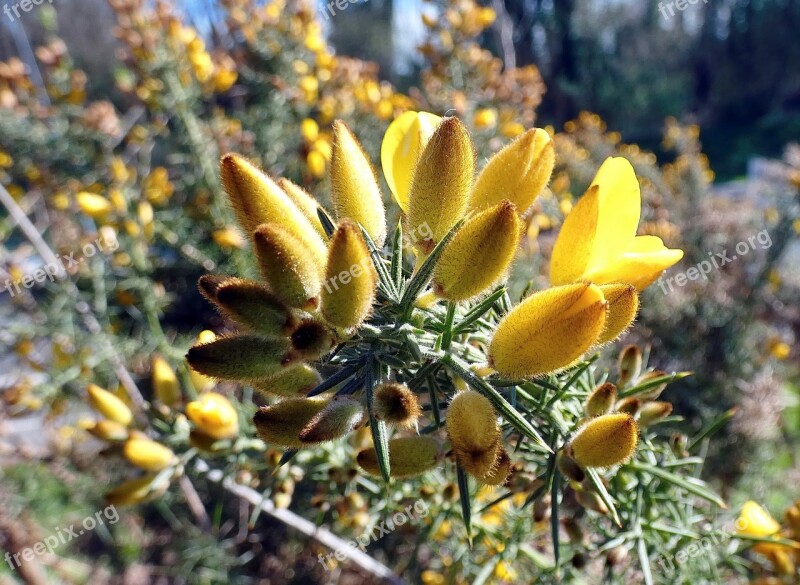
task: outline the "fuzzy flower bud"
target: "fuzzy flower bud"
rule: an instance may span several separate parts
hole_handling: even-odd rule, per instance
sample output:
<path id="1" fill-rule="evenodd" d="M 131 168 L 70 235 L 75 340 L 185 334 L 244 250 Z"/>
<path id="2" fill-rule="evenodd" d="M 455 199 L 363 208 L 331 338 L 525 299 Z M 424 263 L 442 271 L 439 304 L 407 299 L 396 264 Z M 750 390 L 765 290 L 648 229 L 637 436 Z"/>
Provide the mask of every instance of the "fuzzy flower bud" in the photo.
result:
<path id="1" fill-rule="evenodd" d="M 303 363 L 297 363 L 269 377 L 251 382 L 253 386 L 258 392 L 268 396 L 299 397 L 305 395 L 322 381 L 319 372 L 310 365 Z"/>
<path id="2" fill-rule="evenodd" d="M 434 467 L 439 462 L 439 444 L 430 436 L 414 436 L 393 439 L 388 442 L 389 450 L 390 476 L 396 478 L 405 478 L 418 475 Z M 378 476 L 381 474 L 376 451 L 372 448 L 368 448 L 359 452 L 357 456 L 357 464 L 368 473 Z"/>
<path id="3" fill-rule="evenodd" d="M 609 467 L 626 462 L 634 453 L 638 440 L 638 429 L 636 423 L 632 417 L 626 414 L 608 414 L 590 420 L 576 433 L 570 444 L 571 454 L 578 464 L 584 467 Z"/>
<path id="4" fill-rule="evenodd" d="M 269 339 L 253 335 L 236 335 L 219 338 L 212 342 L 194 346 L 187 353 L 187 360 L 192 368 L 205 375 L 228 380 L 252 380 L 267 377 L 281 370 L 285 364 L 285 358 L 290 348 L 288 339 Z"/>
<path id="5" fill-rule="evenodd" d="M 620 352 L 618 363 L 619 377 L 618 382 L 620 386 L 624 386 L 638 378 L 640 374 L 643 362 L 643 358 L 641 350 L 636 345 L 628 345 Z"/>
<path id="6" fill-rule="evenodd" d="M 299 440 L 306 444 L 319 443 L 336 439 L 348 434 L 363 423 L 365 414 L 364 407 L 359 401 L 348 396 L 333 397 L 334 398 L 302 428 L 299 434 Z"/>
<path id="7" fill-rule="evenodd" d="M 100 420 L 86 430 L 98 439 L 110 442 L 120 442 L 125 441 L 128 437 L 128 428 L 125 426 L 111 420 Z"/>
<path id="8" fill-rule="evenodd" d="M 133 415 L 130 409 L 120 398 L 108 391 L 94 384 L 90 384 L 87 388 L 90 406 L 106 418 L 124 426 L 129 426 L 133 419 Z"/>
<path id="9" fill-rule="evenodd" d="M 328 242 L 328 236 L 323 227 L 317 210 L 321 207 L 314 197 L 299 186 L 285 178 L 278 179 L 279 185 L 303 214 L 324 242 Z"/>
<path id="10" fill-rule="evenodd" d="M 412 427 L 422 412 L 421 406 L 417 395 L 405 385 L 394 382 L 389 382 L 378 385 L 374 391 L 374 402 L 375 416 L 380 420 L 403 427 Z"/>
<path id="11" fill-rule="evenodd" d="M 249 329 L 270 335 L 283 334 L 294 329 L 295 319 L 284 304 L 263 284 L 238 278 L 222 278 L 211 275 L 205 275 L 199 279 L 199 288 L 202 294 L 217 307 L 220 312 L 230 319 Z"/>
<path id="12" fill-rule="evenodd" d="M 632 324 L 636 317 L 639 305 L 639 299 L 637 291 L 633 286 L 624 284 L 615 284 L 611 285 L 603 285 L 599 287 L 608 302 L 608 309 L 606 317 L 606 325 L 597 342 L 599 344 L 611 342 L 624 333 Z"/>
<path id="13" fill-rule="evenodd" d="M 105 494 L 105 500 L 109 505 L 120 506 L 135 505 L 157 497 L 165 492 L 169 482 L 164 482 L 157 486 L 153 483 L 156 478 L 156 474 L 149 474 L 144 476 L 132 479 L 124 482 L 118 485 Z"/>
<path id="14" fill-rule="evenodd" d="M 663 401 L 656 401 L 652 402 L 646 402 L 640 409 L 638 421 L 640 426 L 645 426 L 653 424 L 667 417 L 672 413 L 673 407 L 671 403 Z"/>
<path id="15" fill-rule="evenodd" d="M 312 398 L 291 398 L 283 400 L 271 406 L 260 408 L 256 413 L 253 420 L 260 438 L 267 443 L 286 447 L 299 448 L 306 445 L 300 439 L 300 433 L 316 415 L 324 409 L 330 401 L 325 398 L 316 397 Z"/>
<path id="16" fill-rule="evenodd" d="M 591 418 L 609 413 L 612 409 L 617 399 L 617 388 L 612 384 L 607 382 L 596 387 L 588 397 L 585 406 L 585 415 Z"/>

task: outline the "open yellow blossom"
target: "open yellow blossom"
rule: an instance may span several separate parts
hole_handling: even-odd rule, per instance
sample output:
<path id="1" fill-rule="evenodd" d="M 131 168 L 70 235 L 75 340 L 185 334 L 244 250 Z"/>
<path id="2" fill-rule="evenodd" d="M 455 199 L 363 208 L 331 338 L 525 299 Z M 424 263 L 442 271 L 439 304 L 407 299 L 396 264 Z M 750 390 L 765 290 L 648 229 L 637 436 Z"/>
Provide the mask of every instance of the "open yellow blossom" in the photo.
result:
<path id="1" fill-rule="evenodd" d="M 207 392 L 197 400 L 186 405 L 186 415 L 198 428 L 204 434 L 215 439 L 228 439 L 237 436 L 239 431 L 238 416 L 236 411 L 228 399 L 222 395 L 212 392 Z"/>
<path id="2" fill-rule="evenodd" d="M 641 291 L 655 281 L 661 273 L 684 257 L 681 250 L 667 249 L 660 238 L 655 236 L 636 236 L 641 210 L 641 199 L 639 185 L 632 166 L 625 158 L 611 157 L 604 162 L 588 190 L 567 216 L 553 250 L 550 273 L 551 284 L 556 285 L 587 281 L 597 284 L 626 283 Z"/>

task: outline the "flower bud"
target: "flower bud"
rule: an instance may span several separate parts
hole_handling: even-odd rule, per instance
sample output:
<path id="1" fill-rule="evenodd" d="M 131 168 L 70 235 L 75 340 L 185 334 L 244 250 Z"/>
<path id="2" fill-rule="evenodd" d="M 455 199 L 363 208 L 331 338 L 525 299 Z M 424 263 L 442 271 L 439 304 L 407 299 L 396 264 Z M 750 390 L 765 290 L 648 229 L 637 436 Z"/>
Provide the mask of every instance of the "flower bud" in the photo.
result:
<path id="1" fill-rule="evenodd" d="M 521 215 L 526 211 L 548 183 L 555 163 L 555 153 L 552 139 L 544 129 L 531 129 L 521 135 L 493 156 L 478 176 L 471 194 L 469 202 L 470 209 L 479 210 L 495 205 L 503 198 L 510 200 Z"/>
<path id="2" fill-rule="evenodd" d="M 533 519 L 535 523 L 543 522 L 549 519 L 551 514 L 551 494 L 544 494 L 535 500 L 533 504 Z"/>
<path id="3" fill-rule="evenodd" d="M 169 484 L 165 481 L 156 486 L 153 482 L 157 478 L 156 474 L 147 474 L 147 475 L 129 480 L 120 484 L 105 494 L 105 500 L 107 504 L 117 506 L 134 505 L 157 497 L 163 494 L 166 490 Z"/>
<path id="4" fill-rule="evenodd" d="M 171 449 L 155 441 L 147 439 L 130 439 L 124 443 L 123 452 L 126 459 L 131 463 L 136 466 L 149 471 L 159 471 L 177 463 L 177 458 Z"/>
<path id="5" fill-rule="evenodd" d="M 512 463 L 510 458 L 506 451 L 501 447 L 494 464 L 488 472 L 481 476 L 476 476 L 478 481 L 483 485 L 492 486 L 499 486 L 505 484 L 508 479 L 511 472 Z"/>
<path id="6" fill-rule="evenodd" d="M 612 409 L 617 399 L 617 388 L 612 384 L 607 382 L 594 389 L 587 399 L 585 406 L 585 415 L 591 418 L 609 413 Z"/>
<path id="7" fill-rule="evenodd" d="M 298 448 L 306 446 L 300 439 L 300 433 L 312 419 L 326 407 L 331 400 L 325 398 L 315 397 L 313 398 L 289 398 L 281 401 L 271 406 L 260 408 L 256 413 L 253 420 L 260 438 L 269 444 L 273 444 L 285 447 Z"/>
<path id="8" fill-rule="evenodd" d="M 300 441 L 306 444 L 326 442 L 339 438 L 349 433 L 362 424 L 365 416 L 364 406 L 357 400 L 348 396 L 339 396 L 334 398 L 302 428 L 299 434 Z"/>
<path id="9" fill-rule="evenodd" d="M 128 431 L 127 427 L 111 420 L 101 420 L 96 422 L 93 426 L 86 430 L 96 438 L 110 442 L 120 442 L 125 441 L 128 437 Z"/>
<path id="10" fill-rule="evenodd" d="M 506 199 L 500 203 L 471 217 L 456 233 L 443 251 L 437 263 L 434 275 L 434 289 L 439 296 L 452 301 L 466 301 L 483 293 L 494 286 L 505 277 L 507 271 L 514 259 L 519 242 L 522 225 L 515 206 Z"/>
<path id="11" fill-rule="evenodd" d="M 268 335 L 285 334 L 295 327 L 295 319 L 284 304 L 263 284 L 238 278 L 221 278 L 210 275 L 205 275 L 199 279 L 199 289 L 226 317 L 252 330 L 264 333 Z"/>
<path id="12" fill-rule="evenodd" d="M 398 204 L 404 213 L 408 213 L 410 191 L 414 170 L 421 154 L 441 120 L 439 116 L 426 112 L 418 112 L 410 111 L 402 114 L 390 124 L 383 138 L 381 149 L 381 164 L 386 181 Z"/>
<path id="13" fill-rule="evenodd" d="M 583 490 L 578 490 L 575 495 L 577 502 L 586 509 L 594 511 L 604 515 L 609 515 L 609 509 L 599 496 L 595 492 Z"/>
<path id="14" fill-rule="evenodd" d="M 347 328 L 358 327 L 367 317 L 371 311 L 377 286 L 377 275 L 367 247 L 358 227 L 349 220 L 343 220 L 337 228 L 333 236 L 326 271 L 326 277 L 323 283 L 321 310 L 327 321 L 336 327 Z"/>
<path id="15" fill-rule="evenodd" d="M 276 223 L 286 228 L 307 244 L 309 253 L 315 256 L 320 262 L 324 262 L 326 251 L 325 242 L 309 221 L 292 200 L 275 182 L 246 159 L 234 154 L 226 154 L 221 161 L 221 177 L 223 185 L 235 214 L 246 234 L 252 234 L 259 225 L 267 223 Z"/>
<path id="16" fill-rule="evenodd" d="M 489 347 L 490 365 L 504 375 L 512 377 L 531 377 L 559 370 L 570 365 L 594 345 L 605 325 L 606 311 L 606 302 L 601 291 L 597 286 L 584 283 L 551 288 L 531 295 L 506 315 L 497 326 Z"/>
<path id="17" fill-rule="evenodd" d="M 393 439 L 388 442 L 389 450 L 390 476 L 396 478 L 404 478 L 418 475 L 434 467 L 439 462 L 439 445 L 431 436 L 414 436 Z M 378 476 L 381 474 L 377 455 L 374 448 L 370 447 L 359 452 L 357 456 L 357 464 L 368 473 Z"/>
<path id="18" fill-rule="evenodd" d="M 291 231 L 276 224 L 265 224 L 258 227 L 254 233 L 255 250 L 262 276 L 269 285 L 269 289 L 277 299 L 288 306 L 308 310 L 314 310 L 318 307 L 324 269 L 324 265 L 317 263 L 313 255 L 308 254 L 307 247 L 303 241 L 293 235 Z"/>
<path id="19" fill-rule="evenodd" d="M 335 344 L 335 339 L 330 327 L 315 319 L 307 319 L 300 324 L 291 335 L 292 348 L 287 357 L 292 361 L 299 360 L 303 360 L 308 361 L 318 359 L 331 351 Z"/>
<path id="20" fill-rule="evenodd" d="M 426 254 L 435 246 L 464 215 L 467 208 L 467 202 L 473 179 L 475 155 L 470 137 L 465 127 L 457 118 L 451 117 L 442 120 L 419 157 L 414 173 L 409 196 L 408 228 L 412 234 L 421 233 L 420 228 L 426 225 L 430 238 L 416 242 L 416 247 Z"/>
<path id="21" fill-rule="evenodd" d="M 181 391 L 180 384 L 174 370 L 163 357 L 157 355 L 152 358 L 151 364 L 152 382 L 156 398 L 163 404 L 167 406 L 174 406 L 181 398 Z"/>
<path id="22" fill-rule="evenodd" d="M 454 451 L 458 457 L 459 452 L 484 452 L 493 448 L 497 443 L 500 437 L 500 431 L 497 422 L 497 415 L 490 400 L 478 392 L 470 390 L 457 393 L 448 407 L 446 415 L 446 425 L 447 433 Z"/>
<path id="23" fill-rule="evenodd" d="M 189 368 L 189 375 L 193 386 L 198 393 L 202 393 L 211 389 L 215 383 L 214 379 L 197 372 L 191 368 Z M 206 343 L 216 340 L 216 336 L 211 330 L 204 330 L 199 333 L 195 342 L 195 345 Z"/>
<path id="24" fill-rule="evenodd" d="M 626 414 L 608 414 L 590 420 L 576 433 L 570 444 L 572 457 L 583 467 L 609 467 L 623 463 L 633 455 L 638 441 L 638 429 L 636 423 L 632 417 Z"/>
<path id="25" fill-rule="evenodd" d="M 328 242 L 328 236 L 323 227 L 317 210 L 321 207 L 314 197 L 299 186 L 285 178 L 279 178 L 278 184 L 303 214 L 324 242 Z"/>
<path id="26" fill-rule="evenodd" d="M 673 407 L 671 403 L 662 401 L 657 401 L 653 402 L 647 402 L 641 407 L 638 420 L 640 426 L 645 426 L 653 424 L 665 418 L 671 414 Z"/>
<path id="27" fill-rule="evenodd" d="M 556 462 L 560 473 L 570 481 L 579 483 L 583 482 L 586 476 L 584 471 L 577 463 L 574 459 L 563 451 L 559 451 Z"/>
<path id="28" fill-rule="evenodd" d="M 642 405 L 642 401 L 637 397 L 627 397 L 618 402 L 616 406 L 616 412 L 627 414 L 634 417 L 640 412 Z"/>
<path id="29" fill-rule="evenodd" d="M 422 411 L 418 397 L 407 385 L 394 382 L 387 382 L 379 385 L 374 391 L 374 409 L 376 418 L 403 428 L 412 427 L 416 422 Z"/>
<path id="30" fill-rule="evenodd" d="M 606 325 L 597 342 L 600 345 L 614 340 L 625 332 L 632 324 L 636 317 L 639 305 L 638 293 L 633 286 L 624 284 L 614 284 L 610 285 L 603 285 L 599 287 L 608 303 L 608 311 L 606 317 Z"/>
<path id="31" fill-rule="evenodd" d="M 383 200 L 374 170 L 361 145 L 342 121 L 338 120 L 333 125 L 334 134 L 332 150 L 330 174 L 331 182 L 331 196 L 338 220 L 349 218 L 364 228 L 379 248 L 383 246 L 386 235 L 386 221 Z"/>
<path id="32" fill-rule="evenodd" d="M 264 378 L 278 372 L 286 365 L 285 357 L 290 348 L 288 339 L 269 339 L 253 335 L 234 335 L 227 337 L 222 337 L 212 342 L 194 346 L 188 352 L 186 358 L 192 368 L 203 374 L 221 379 L 232 380 L 254 380 Z"/>
<path id="33" fill-rule="evenodd" d="M 198 430 L 203 434 L 216 440 L 235 438 L 239 432 L 238 414 L 232 404 L 225 396 L 213 392 L 209 392 L 202 395 L 196 400 L 186 404 L 186 414 L 189 420 L 196 425 Z"/>
<path id="34" fill-rule="evenodd" d="M 299 363 L 290 366 L 273 375 L 266 378 L 252 381 L 252 385 L 257 391 L 268 396 L 299 397 L 308 393 L 322 381 L 320 374 L 310 365 L 303 363 Z"/>
<path id="35" fill-rule="evenodd" d="M 618 363 L 619 374 L 618 383 L 621 387 L 638 378 L 642 368 L 643 358 L 641 350 L 636 345 L 628 345 L 620 352 Z"/>
<path id="36" fill-rule="evenodd" d="M 110 201 L 101 195 L 89 192 L 79 192 L 76 197 L 78 206 L 83 213 L 97 220 L 101 220 L 105 219 L 112 209 L 112 205 Z"/>
<path id="37" fill-rule="evenodd" d="M 89 384 L 87 388 L 90 406 L 106 418 L 110 420 L 125 426 L 129 426 L 133 419 L 133 415 L 130 409 L 120 398 L 108 391 L 94 384 Z"/>
<path id="38" fill-rule="evenodd" d="M 637 395 L 643 400 L 656 400 L 667 387 L 667 381 L 650 388 L 646 391 Z M 661 370 L 652 370 L 640 375 L 636 381 L 637 386 L 649 383 L 653 379 L 664 377 L 668 374 Z"/>

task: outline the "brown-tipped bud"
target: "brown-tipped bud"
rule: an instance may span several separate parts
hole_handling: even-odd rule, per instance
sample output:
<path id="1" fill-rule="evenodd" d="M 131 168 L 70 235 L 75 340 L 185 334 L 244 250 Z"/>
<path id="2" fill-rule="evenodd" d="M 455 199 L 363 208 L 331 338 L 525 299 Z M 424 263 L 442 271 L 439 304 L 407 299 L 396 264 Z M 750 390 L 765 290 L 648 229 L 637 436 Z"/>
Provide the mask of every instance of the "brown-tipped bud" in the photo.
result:
<path id="1" fill-rule="evenodd" d="M 485 452 L 493 449 L 500 439 L 500 432 L 497 422 L 497 415 L 490 400 L 478 392 L 470 390 L 460 392 L 454 397 L 447 410 L 446 419 L 446 429 L 454 451 L 458 452 Z"/>
<path id="2" fill-rule="evenodd" d="M 418 475 L 432 468 L 440 461 L 440 448 L 436 440 L 429 436 L 413 436 L 393 439 L 389 441 L 389 451 L 390 473 L 391 477 L 404 478 Z M 381 474 L 377 456 L 374 448 L 370 447 L 359 452 L 357 458 L 358 465 L 368 473 L 378 476 Z"/>
<path id="3" fill-rule="evenodd" d="M 617 399 L 617 388 L 612 384 L 607 382 L 596 387 L 588 397 L 585 406 L 585 415 L 591 418 L 609 413 L 612 409 Z"/>
<path id="4" fill-rule="evenodd" d="M 522 225 L 515 206 L 506 199 L 499 204 L 473 216 L 457 231 L 442 253 L 437 263 L 434 274 L 434 289 L 437 295 L 452 301 L 464 301 L 475 298 L 494 286 L 504 278 L 516 254 Z M 476 266 L 482 267 L 476 270 Z"/>
<path id="5" fill-rule="evenodd" d="M 586 509 L 594 511 L 604 515 L 608 515 L 609 509 L 598 495 L 592 491 L 580 490 L 575 493 L 575 495 L 577 502 Z"/>
<path id="6" fill-rule="evenodd" d="M 415 167 L 409 196 L 408 229 L 411 234 L 430 234 L 425 240 L 416 239 L 415 245 L 424 253 L 429 253 L 433 248 L 465 214 L 473 179 L 475 155 L 470 137 L 466 128 L 457 118 L 449 117 L 442 120 L 421 153 Z"/>
<path id="7" fill-rule="evenodd" d="M 323 227 L 319 217 L 318 211 L 321 207 L 314 197 L 299 186 L 285 178 L 279 178 L 278 184 L 294 203 L 321 237 L 324 242 L 328 242 L 328 236 Z"/>
<path id="8" fill-rule="evenodd" d="M 337 220 L 348 218 L 361 225 L 375 242 L 378 247 L 382 247 L 386 236 L 386 221 L 383 200 L 374 169 L 362 147 L 344 122 L 337 120 L 333 125 L 334 135 L 332 149 L 330 173 L 331 183 L 331 196 L 336 212 Z"/>
<path id="9" fill-rule="evenodd" d="M 633 286 L 625 284 L 611 284 L 599 286 L 608 303 L 605 327 L 596 343 L 601 344 L 613 341 L 625 332 L 631 326 L 637 315 L 639 304 L 638 292 Z"/>
<path id="10" fill-rule="evenodd" d="M 213 302 L 223 315 L 249 329 L 271 335 L 286 334 L 294 328 L 295 320 L 285 305 L 276 298 L 265 285 L 252 281 L 236 278 L 228 278 L 221 282 L 215 276 L 205 275 L 199 279 L 199 288 L 207 298 Z"/>
<path id="11" fill-rule="evenodd" d="M 627 414 L 633 417 L 636 417 L 640 411 L 642 406 L 642 401 L 637 397 L 628 397 L 619 401 L 616 406 L 616 412 Z"/>
<path id="12" fill-rule="evenodd" d="M 98 439 L 110 442 L 124 442 L 128 437 L 128 431 L 127 427 L 117 422 L 110 420 L 100 420 L 86 430 Z"/>
<path id="13" fill-rule="evenodd" d="M 560 451 L 557 456 L 557 462 L 558 468 L 561 474 L 570 481 L 579 483 L 583 482 L 586 477 L 584 470 L 582 469 L 572 457 L 562 451 Z"/>
<path id="14" fill-rule="evenodd" d="M 624 463 L 634 454 L 638 440 L 638 429 L 636 423 L 632 417 L 626 414 L 608 414 L 590 420 L 576 433 L 570 444 L 571 454 L 578 464 L 584 467 L 608 467 Z"/>
<path id="15" fill-rule="evenodd" d="M 291 360 L 314 360 L 328 353 L 332 349 L 335 344 L 335 338 L 330 328 L 320 321 L 313 319 L 307 319 L 300 324 L 291 335 L 292 350 L 289 355 Z"/>
<path id="16" fill-rule="evenodd" d="M 649 388 L 646 392 L 644 392 L 637 395 L 643 400 L 656 400 L 667 387 L 667 383 L 665 382 Z M 668 375 L 663 370 L 651 370 L 641 375 L 636 382 L 636 386 L 646 384 L 650 381 Z"/>
<path id="17" fill-rule="evenodd" d="M 643 404 L 640 410 L 638 421 L 640 426 L 645 426 L 653 424 L 665 418 L 671 414 L 673 407 L 671 403 L 662 401 L 656 401 Z"/>
<path id="18" fill-rule="evenodd" d="M 635 381 L 639 376 L 642 368 L 643 358 L 641 350 L 636 345 L 627 345 L 620 353 L 618 361 L 619 376 L 618 383 L 621 387 L 626 385 L 631 382 Z"/>
<path id="19" fill-rule="evenodd" d="M 470 209 L 483 209 L 496 204 L 500 198 L 506 198 L 512 201 L 521 213 L 525 212 L 544 188 L 549 180 L 555 163 L 555 154 L 552 139 L 544 129 L 530 129 L 494 155 L 480 173 L 477 179 L 469 201 Z"/>
<path id="20" fill-rule="evenodd" d="M 197 371 L 208 376 L 229 380 L 255 380 L 262 379 L 278 372 L 286 365 L 285 360 L 290 347 L 287 339 L 268 339 L 253 335 L 236 335 L 217 339 L 209 343 L 193 346 L 188 352 L 186 357 L 190 366 Z"/>
<path id="21" fill-rule="evenodd" d="M 290 366 L 269 377 L 253 381 L 252 385 L 257 391 L 268 396 L 299 397 L 304 396 L 321 382 L 322 378 L 315 368 L 305 363 L 300 363 Z"/>
<path id="22" fill-rule="evenodd" d="M 504 450 L 499 440 L 498 440 L 485 449 L 479 449 L 475 448 L 469 449 L 453 447 L 453 454 L 457 462 L 462 469 L 480 481 L 484 481 L 484 478 L 493 476 L 500 462 L 501 455 Z"/>
<path id="23" fill-rule="evenodd" d="M 357 400 L 348 396 L 339 396 L 334 398 L 302 428 L 299 434 L 300 441 L 306 444 L 330 441 L 341 437 L 349 433 L 364 422 L 365 412 L 363 405 Z"/>
<path id="24" fill-rule="evenodd" d="M 347 329 L 357 327 L 367 318 L 371 311 L 377 287 L 378 278 L 367 247 L 358 227 L 351 220 L 344 220 L 339 225 L 334 234 L 330 249 L 321 298 L 322 313 L 328 322 L 335 326 Z"/>
<path id="25" fill-rule="evenodd" d="M 511 473 L 512 465 L 511 459 L 505 450 L 501 446 L 499 453 L 493 466 L 487 473 L 482 476 L 477 476 L 478 481 L 484 485 L 491 486 L 499 486 L 506 483 Z"/>
<path id="26" fill-rule="evenodd" d="M 313 398 L 290 398 L 281 401 L 272 406 L 260 408 L 256 413 L 253 420 L 260 438 L 269 444 L 273 444 L 285 447 L 298 448 L 306 446 L 300 439 L 300 433 L 312 419 L 326 407 L 330 401 L 324 398 L 315 397 Z"/>
<path id="27" fill-rule="evenodd" d="M 245 233 L 252 234 L 259 225 L 269 223 L 276 223 L 288 229 L 307 244 L 309 253 L 315 255 L 320 262 L 324 262 L 326 251 L 326 244 L 305 216 L 286 193 L 270 178 L 247 160 L 235 154 L 226 154 L 221 161 L 221 179 L 232 207 Z"/>
<path id="28" fill-rule="evenodd" d="M 211 303 L 216 305 L 216 297 L 217 291 L 222 284 L 223 283 L 230 280 L 236 280 L 231 277 L 207 274 L 200 277 L 198 281 L 198 289 L 202 296 Z"/>
<path id="29" fill-rule="evenodd" d="M 376 418 L 401 427 L 413 427 L 421 413 L 421 407 L 417 395 L 404 384 L 388 382 L 379 385 L 374 391 L 374 409 Z"/>
<path id="30" fill-rule="evenodd" d="M 307 245 L 289 230 L 277 224 L 266 224 L 258 227 L 254 234 L 255 249 L 261 273 L 275 297 L 289 306 L 307 310 L 315 310 L 318 306 L 325 265 L 318 263 L 313 255 L 308 254 Z"/>
<path id="31" fill-rule="evenodd" d="M 549 519 L 551 514 L 551 494 L 544 494 L 535 500 L 533 506 L 533 519 L 535 523 L 540 523 Z"/>

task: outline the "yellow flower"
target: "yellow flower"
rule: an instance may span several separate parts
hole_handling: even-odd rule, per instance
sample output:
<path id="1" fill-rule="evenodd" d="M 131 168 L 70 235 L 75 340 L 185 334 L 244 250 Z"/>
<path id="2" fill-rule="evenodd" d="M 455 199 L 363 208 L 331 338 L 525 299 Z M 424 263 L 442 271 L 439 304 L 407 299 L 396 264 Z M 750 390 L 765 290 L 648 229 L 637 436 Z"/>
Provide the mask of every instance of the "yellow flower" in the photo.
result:
<path id="1" fill-rule="evenodd" d="M 636 236 L 641 210 L 641 199 L 639 185 L 632 166 L 626 159 L 611 157 L 604 162 L 591 185 L 566 218 L 553 250 L 550 273 L 551 284 L 556 285 L 585 281 L 597 284 L 626 283 L 641 291 L 657 279 L 661 272 L 679 261 L 683 255 L 683 251 L 667 249 L 660 238 L 653 236 Z"/>
<path id="2" fill-rule="evenodd" d="M 119 398 L 110 392 L 94 384 L 89 384 L 87 390 L 89 397 L 89 403 L 91 407 L 108 419 L 125 426 L 129 426 L 133 419 L 133 414 L 126 404 Z"/>
<path id="3" fill-rule="evenodd" d="M 169 483 L 165 482 L 159 486 L 154 486 L 153 482 L 156 478 L 156 474 L 149 474 L 144 476 L 123 482 L 105 494 L 105 499 L 108 504 L 116 506 L 134 505 L 161 494 L 166 490 Z"/>
<path id="4" fill-rule="evenodd" d="M 190 421 L 194 423 L 203 434 L 218 440 L 233 438 L 237 436 L 239 431 L 238 416 L 236 410 L 227 398 L 214 392 L 208 392 L 186 406 L 186 414 Z"/>
<path id="5" fill-rule="evenodd" d="M 324 177 L 327 163 L 326 159 L 320 151 L 316 150 L 311 150 L 306 157 L 306 161 L 310 173 L 316 178 Z"/>
<path id="6" fill-rule="evenodd" d="M 126 459 L 131 463 L 136 466 L 149 471 L 159 471 L 177 463 L 177 458 L 171 449 L 155 441 L 144 438 L 132 438 L 127 440 L 123 448 L 123 453 Z"/>
<path id="7" fill-rule="evenodd" d="M 194 369 L 190 368 L 189 373 L 192 383 L 197 392 L 202 393 L 208 391 L 215 383 L 214 379 L 195 371 Z M 199 344 L 208 343 L 216 339 L 216 335 L 211 330 L 204 330 L 199 333 L 195 345 Z"/>
<path id="8" fill-rule="evenodd" d="M 228 249 L 243 249 L 246 245 L 246 241 L 239 230 L 232 226 L 228 226 L 222 229 L 216 230 L 212 234 L 213 241 L 220 247 Z"/>
<path id="9" fill-rule="evenodd" d="M 76 198 L 80 210 L 87 215 L 97 220 L 102 220 L 112 211 L 112 205 L 110 201 L 101 195 L 94 193 L 84 191 L 77 194 Z"/>
<path id="10" fill-rule="evenodd" d="M 556 287 L 532 294 L 505 316 L 497 326 L 489 348 L 490 365 L 504 375 L 514 377 L 531 377 L 565 368 L 579 358 L 596 343 L 605 326 L 607 309 L 607 303 L 599 287 L 585 283 Z"/>
<path id="11" fill-rule="evenodd" d="M 493 128 L 497 122 L 497 111 L 493 108 L 484 108 L 476 111 L 473 118 L 473 123 L 475 127 L 480 129 Z"/>
<path id="12" fill-rule="evenodd" d="M 156 398 L 163 404 L 167 406 L 172 406 L 178 402 L 181 398 L 181 390 L 179 381 L 174 371 L 167 361 L 162 356 L 154 356 L 151 363 L 152 377 L 152 382 Z"/>
<path id="13" fill-rule="evenodd" d="M 316 121 L 310 118 L 304 118 L 301 123 L 301 135 L 308 143 L 312 143 L 316 141 L 319 136 L 319 127 Z"/>
<path id="14" fill-rule="evenodd" d="M 383 138 L 381 149 L 381 164 L 386 181 L 398 204 L 404 212 L 408 212 L 409 198 L 413 173 L 420 155 L 441 120 L 439 116 L 426 112 L 409 111 L 402 114 L 390 124 Z"/>

